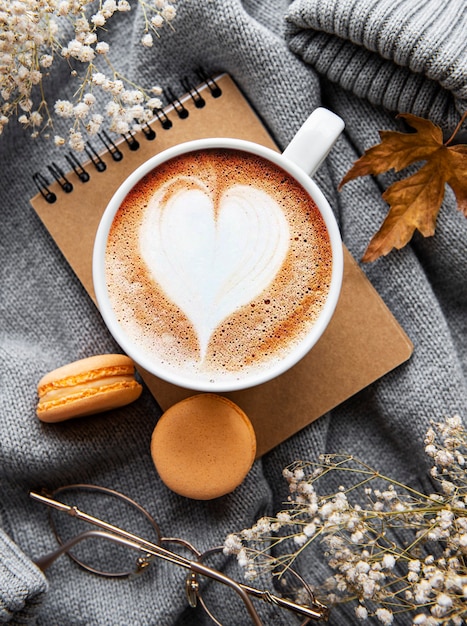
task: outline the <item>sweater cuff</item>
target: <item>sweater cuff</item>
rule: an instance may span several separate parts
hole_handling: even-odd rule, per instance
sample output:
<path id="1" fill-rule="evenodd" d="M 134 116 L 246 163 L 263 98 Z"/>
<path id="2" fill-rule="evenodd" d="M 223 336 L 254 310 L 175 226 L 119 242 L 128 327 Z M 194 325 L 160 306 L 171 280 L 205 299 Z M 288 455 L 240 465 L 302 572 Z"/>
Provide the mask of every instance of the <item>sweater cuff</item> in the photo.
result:
<path id="1" fill-rule="evenodd" d="M 0 623 L 14 622 L 16 624 L 26 624 L 36 617 L 44 596 L 48 588 L 47 580 L 43 574 L 34 564 L 11 540 L 4 532 L 0 529 Z"/>
<path id="2" fill-rule="evenodd" d="M 441 3 L 437 0 L 352 0 L 294 0 L 287 16 L 286 38 L 291 49 L 321 74 L 358 96 L 394 112 L 408 112 L 429 118 L 438 123 L 454 125 L 467 107 L 467 79 L 465 73 L 467 62 L 467 40 L 465 36 L 467 17 L 459 13 L 459 3 L 454 0 L 447 0 Z"/>

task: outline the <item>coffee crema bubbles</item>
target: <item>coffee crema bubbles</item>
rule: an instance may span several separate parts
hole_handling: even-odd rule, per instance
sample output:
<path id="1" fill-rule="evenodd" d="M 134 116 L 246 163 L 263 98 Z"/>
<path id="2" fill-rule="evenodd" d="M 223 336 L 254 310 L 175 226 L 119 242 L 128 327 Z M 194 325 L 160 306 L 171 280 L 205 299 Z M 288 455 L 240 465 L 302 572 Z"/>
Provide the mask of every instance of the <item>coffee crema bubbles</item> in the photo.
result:
<path id="1" fill-rule="evenodd" d="M 332 268 L 332 252 L 328 233 L 322 216 L 307 192 L 294 178 L 277 165 L 259 156 L 233 149 L 205 149 L 184 154 L 167 161 L 150 172 L 127 195 L 116 214 L 108 237 L 105 262 L 108 294 L 116 317 L 127 336 L 150 359 L 168 371 L 213 382 L 236 380 L 248 374 L 264 371 L 294 349 L 305 337 L 321 312 L 329 291 Z"/>

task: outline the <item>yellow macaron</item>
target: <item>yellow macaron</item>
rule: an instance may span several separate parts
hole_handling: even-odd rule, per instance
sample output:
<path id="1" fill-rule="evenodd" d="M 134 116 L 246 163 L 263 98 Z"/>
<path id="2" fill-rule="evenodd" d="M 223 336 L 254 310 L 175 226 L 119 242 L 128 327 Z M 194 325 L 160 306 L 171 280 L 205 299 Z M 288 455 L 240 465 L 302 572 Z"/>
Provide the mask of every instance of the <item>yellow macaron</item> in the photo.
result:
<path id="1" fill-rule="evenodd" d="M 105 411 L 129 404 L 138 398 L 142 391 L 142 387 L 134 378 L 135 370 L 133 361 L 129 357 L 119 354 L 105 354 L 90 357 L 65 365 L 47 374 L 39 381 L 37 390 L 39 398 L 36 411 L 37 415 L 42 422 L 58 422 L 77 417 L 89 415 Z"/>
<path id="2" fill-rule="evenodd" d="M 227 398 L 214 394 L 207 393 L 189 397 L 173 405 L 162 415 L 153 432 L 151 443 L 151 454 L 156 468 L 162 480 L 171 490 L 180 495 L 194 499 L 207 500 L 222 496 L 232 491 L 243 481 L 253 464 L 256 453 L 256 438 L 252 424 L 243 410 Z"/>

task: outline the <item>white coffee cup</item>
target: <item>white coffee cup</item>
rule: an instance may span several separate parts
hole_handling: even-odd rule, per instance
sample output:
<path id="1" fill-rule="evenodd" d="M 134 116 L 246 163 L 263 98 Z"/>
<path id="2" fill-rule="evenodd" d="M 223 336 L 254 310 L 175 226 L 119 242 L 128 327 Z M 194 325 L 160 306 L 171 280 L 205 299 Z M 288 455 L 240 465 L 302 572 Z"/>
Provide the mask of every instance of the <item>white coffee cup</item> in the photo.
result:
<path id="1" fill-rule="evenodd" d="M 119 345 L 136 363 L 150 373 L 178 386 L 199 391 L 226 392 L 255 386 L 278 376 L 293 366 L 308 353 L 324 332 L 334 312 L 340 293 L 343 271 L 342 241 L 333 212 L 322 192 L 310 177 L 325 159 L 344 127 L 342 119 L 324 108 L 318 108 L 311 114 L 282 154 L 258 144 L 243 140 L 227 138 L 213 138 L 191 141 L 170 148 L 149 159 L 128 177 L 112 197 L 103 215 L 95 239 L 93 259 L 93 277 L 95 293 L 99 309 L 108 328 Z M 141 184 L 143 179 L 175 160 L 219 149 L 234 154 L 238 152 L 263 159 L 274 168 L 286 173 L 291 185 L 298 184 L 312 200 L 326 228 L 332 259 L 327 294 L 324 302 L 312 324 L 286 348 L 278 350 L 276 355 L 257 365 L 253 357 L 249 359 L 250 365 L 243 370 L 243 365 L 227 373 L 193 365 L 190 360 L 189 367 L 181 366 L 176 359 L 171 364 L 166 354 L 162 357 L 152 353 L 136 339 L 132 329 L 131 311 L 126 304 L 125 323 L 119 321 L 121 310 L 117 315 L 115 303 L 109 293 L 108 274 L 106 267 L 107 248 L 114 222 L 122 204 Z M 190 289 L 202 291 L 200 283 L 204 283 L 204 274 L 191 266 L 199 261 L 206 270 L 211 263 L 201 258 L 205 245 L 193 260 L 183 260 L 184 271 L 167 281 L 168 299 L 190 319 L 200 318 L 209 307 L 190 304 L 182 278 Z M 155 273 L 157 288 L 166 281 L 164 270 L 156 265 L 160 263 L 178 263 L 176 258 L 167 260 L 166 256 L 184 255 L 183 245 L 175 238 L 175 246 L 167 245 L 164 260 L 160 251 L 166 244 L 159 232 L 154 254 L 148 261 Z M 259 234 L 255 234 L 251 248 L 256 256 L 252 262 L 260 266 L 261 280 L 273 280 L 277 268 L 284 262 L 274 253 L 255 251 L 262 240 Z M 225 300 L 209 313 L 214 317 L 213 328 L 235 312 Z M 254 215 L 243 232 L 250 237 L 259 214 L 263 196 L 259 190 L 254 200 L 250 202 Z M 239 302 L 239 309 L 248 306 L 242 295 L 249 297 L 240 280 L 233 293 Z M 270 226 L 274 237 L 287 241 L 289 234 L 281 233 L 282 223 L 280 219 Z M 210 256 L 212 266 L 222 265 L 222 247 L 227 248 L 231 245 L 225 237 L 216 256 Z M 177 342 L 165 332 L 155 337 L 154 341 L 164 341 L 175 352 Z M 143 265 L 152 253 L 152 238 L 149 243 L 141 244 Z M 218 332 L 210 329 L 203 340 L 201 330 L 198 334 L 199 343 L 205 346 L 202 351 L 206 352 L 211 332 Z M 139 232 L 148 231 L 147 225 L 159 224 L 158 217 L 145 222 Z M 199 213 L 203 222 L 204 204 L 208 203 L 200 187 L 197 192 L 204 202 Z M 191 242 L 198 237 L 196 221 Z M 239 330 L 235 341 L 241 342 L 243 330 Z M 266 222 L 270 221 L 269 210 L 265 208 Z M 173 233 L 165 229 L 170 241 Z M 211 241 L 210 237 L 203 236 L 203 241 Z M 166 189 L 173 183 L 168 179 Z M 247 187 L 243 185 L 241 189 L 242 194 Z M 234 252 L 227 250 L 230 255 L 235 256 Z M 284 344 L 288 337 L 284 332 Z M 126 301 L 132 298 L 125 294 Z M 144 234 L 145 239 L 153 236 Z"/>

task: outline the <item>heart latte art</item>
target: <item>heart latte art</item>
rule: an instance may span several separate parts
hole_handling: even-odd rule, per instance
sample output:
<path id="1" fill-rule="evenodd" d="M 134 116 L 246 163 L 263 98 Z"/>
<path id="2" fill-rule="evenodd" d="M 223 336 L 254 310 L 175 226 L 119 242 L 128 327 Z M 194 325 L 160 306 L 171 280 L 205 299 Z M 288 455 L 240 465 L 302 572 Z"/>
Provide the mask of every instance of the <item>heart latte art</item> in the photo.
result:
<path id="1" fill-rule="evenodd" d="M 176 372 L 211 380 L 234 380 L 250 372 L 267 368 L 300 342 L 320 313 L 329 289 L 332 258 L 329 239 L 321 215 L 307 193 L 292 177 L 277 166 L 255 155 L 227 149 L 210 149 L 178 156 L 153 170 L 131 191 L 118 211 L 109 235 L 106 254 L 106 274 L 109 296 L 117 318 L 128 336 L 153 360 Z"/>
<path id="2" fill-rule="evenodd" d="M 276 202 L 264 191 L 245 185 L 232 185 L 217 199 L 198 177 L 174 177 L 150 201 L 140 232 L 141 254 L 150 272 L 169 298 L 181 309 L 192 323 L 200 344 L 200 359 L 204 360 L 211 335 L 220 323 L 241 307 L 249 303 L 273 281 L 287 254 L 289 235 L 288 223 Z"/>

